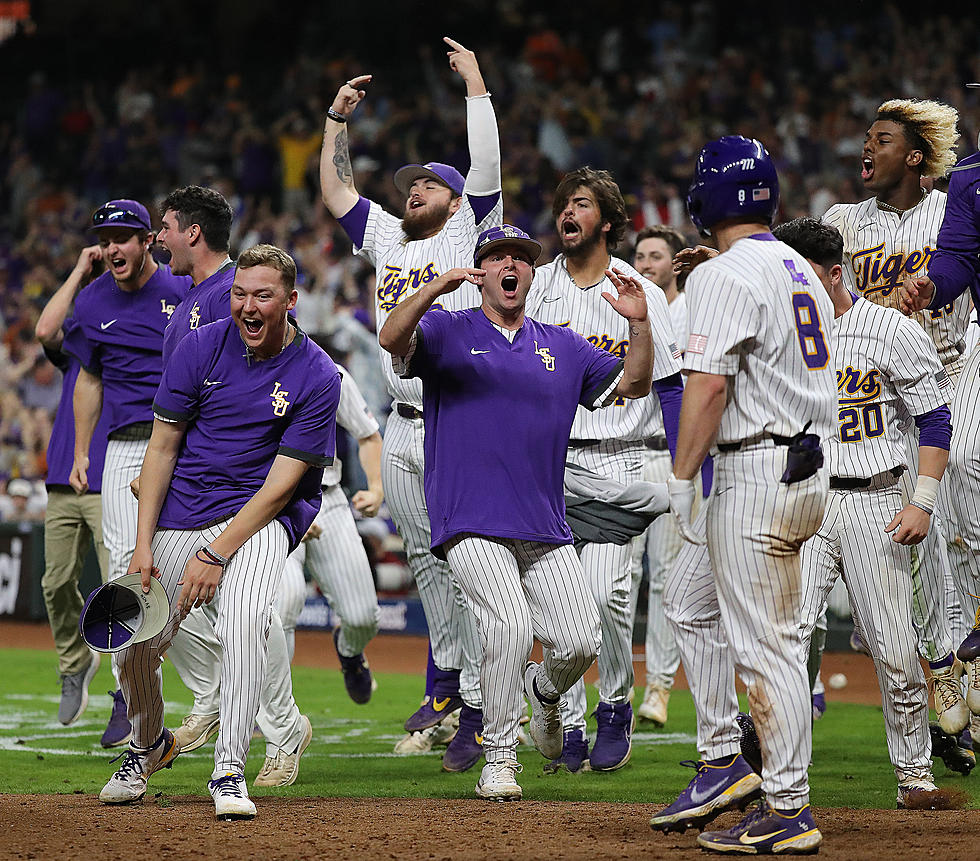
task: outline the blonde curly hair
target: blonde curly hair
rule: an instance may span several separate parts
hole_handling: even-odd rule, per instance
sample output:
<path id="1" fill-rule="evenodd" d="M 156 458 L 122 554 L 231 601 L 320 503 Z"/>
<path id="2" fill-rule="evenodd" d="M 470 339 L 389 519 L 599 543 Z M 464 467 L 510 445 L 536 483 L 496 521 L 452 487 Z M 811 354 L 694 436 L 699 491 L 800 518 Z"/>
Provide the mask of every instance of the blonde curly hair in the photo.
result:
<path id="1" fill-rule="evenodd" d="M 957 161 L 956 146 L 959 136 L 957 129 L 958 111 L 951 106 L 936 101 L 909 99 L 894 99 L 882 103 L 878 108 L 876 121 L 892 121 L 902 126 L 907 139 L 913 147 L 922 151 L 921 175 L 926 177 L 937 178 L 945 176 Z"/>

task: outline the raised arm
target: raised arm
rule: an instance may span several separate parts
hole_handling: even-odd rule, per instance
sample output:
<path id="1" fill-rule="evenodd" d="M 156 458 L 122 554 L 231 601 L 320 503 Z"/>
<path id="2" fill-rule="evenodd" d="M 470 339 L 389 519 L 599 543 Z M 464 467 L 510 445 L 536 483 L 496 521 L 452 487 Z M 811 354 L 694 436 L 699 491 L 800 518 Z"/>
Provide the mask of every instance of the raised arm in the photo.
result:
<path id="1" fill-rule="evenodd" d="M 651 390 L 653 363 L 653 345 L 646 298 L 643 288 L 637 280 L 613 268 L 605 273 L 618 292 L 616 297 L 604 292 L 603 297 L 629 324 L 629 344 L 624 363 L 624 371 L 614 395 L 635 399 L 648 395 Z"/>
<path id="2" fill-rule="evenodd" d="M 35 334 L 39 342 L 48 349 L 57 350 L 61 345 L 63 338 L 62 326 L 71 308 L 75 295 L 88 281 L 93 271 L 93 265 L 102 258 L 100 246 L 96 245 L 84 248 L 81 252 L 74 268 L 66 280 L 47 303 L 38 319 L 35 330 Z"/>
<path id="3" fill-rule="evenodd" d="M 354 182 L 348 144 L 347 121 L 360 101 L 367 95 L 361 87 L 371 81 L 372 75 L 356 76 L 340 87 L 327 114 L 320 160 L 320 179 L 322 199 L 333 216 L 338 218 L 348 213 L 357 202 L 359 197 Z"/>

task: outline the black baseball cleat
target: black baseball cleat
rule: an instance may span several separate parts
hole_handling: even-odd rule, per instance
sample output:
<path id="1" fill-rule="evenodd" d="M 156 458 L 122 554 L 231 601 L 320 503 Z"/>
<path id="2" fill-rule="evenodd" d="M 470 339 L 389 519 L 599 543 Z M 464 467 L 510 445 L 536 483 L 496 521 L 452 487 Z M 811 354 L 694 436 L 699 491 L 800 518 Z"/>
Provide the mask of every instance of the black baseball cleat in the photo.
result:
<path id="1" fill-rule="evenodd" d="M 955 736 L 945 733 L 937 722 L 929 722 L 932 744 L 932 758 L 940 758 L 948 769 L 963 775 L 968 775 L 976 765 L 976 759 L 972 746 L 968 748 Z"/>

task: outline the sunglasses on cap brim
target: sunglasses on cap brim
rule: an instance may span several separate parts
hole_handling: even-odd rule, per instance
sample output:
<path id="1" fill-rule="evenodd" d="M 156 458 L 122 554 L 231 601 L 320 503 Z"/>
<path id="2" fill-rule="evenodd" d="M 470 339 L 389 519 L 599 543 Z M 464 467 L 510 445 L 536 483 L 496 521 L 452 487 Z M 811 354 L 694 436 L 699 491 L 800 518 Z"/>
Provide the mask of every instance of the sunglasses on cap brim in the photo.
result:
<path id="1" fill-rule="evenodd" d="M 152 230 L 151 226 L 145 223 L 143 219 L 138 213 L 112 205 L 106 205 L 97 210 L 92 217 L 92 227 L 112 226 L 115 222 L 127 217 L 134 219 L 143 227 L 147 230 Z"/>

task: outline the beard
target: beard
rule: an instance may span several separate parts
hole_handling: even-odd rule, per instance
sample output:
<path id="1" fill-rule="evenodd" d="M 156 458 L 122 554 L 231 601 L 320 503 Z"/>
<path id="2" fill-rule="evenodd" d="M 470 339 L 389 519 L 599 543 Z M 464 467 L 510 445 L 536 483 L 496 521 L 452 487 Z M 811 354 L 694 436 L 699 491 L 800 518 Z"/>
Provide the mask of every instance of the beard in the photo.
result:
<path id="1" fill-rule="evenodd" d="M 406 209 L 401 224 L 403 230 L 410 240 L 414 241 L 428 237 L 441 229 L 450 216 L 450 209 L 448 204 L 431 204 L 416 210 Z"/>
<path id="2" fill-rule="evenodd" d="M 601 225 L 596 225 L 590 233 L 581 232 L 568 237 L 560 235 L 562 250 L 566 257 L 585 257 L 595 249 L 602 240 Z"/>

